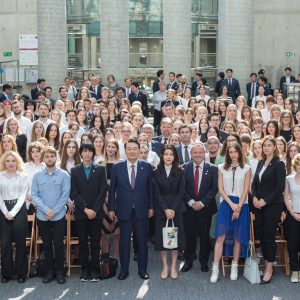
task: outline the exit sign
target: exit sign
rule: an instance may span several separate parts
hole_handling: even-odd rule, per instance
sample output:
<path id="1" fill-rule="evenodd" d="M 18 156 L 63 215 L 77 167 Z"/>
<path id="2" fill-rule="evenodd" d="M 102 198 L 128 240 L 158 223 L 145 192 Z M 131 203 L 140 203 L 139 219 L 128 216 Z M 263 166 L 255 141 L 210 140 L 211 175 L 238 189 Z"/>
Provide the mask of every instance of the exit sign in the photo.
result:
<path id="1" fill-rule="evenodd" d="M 11 57 L 12 56 L 12 52 L 3 52 L 3 56 L 6 57 Z"/>
<path id="2" fill-rule="evenodd" d="M 287 51 L 286 53 L 286 57 L 288 57 L 295 56 L 295 52 L 291 51 Z"/>

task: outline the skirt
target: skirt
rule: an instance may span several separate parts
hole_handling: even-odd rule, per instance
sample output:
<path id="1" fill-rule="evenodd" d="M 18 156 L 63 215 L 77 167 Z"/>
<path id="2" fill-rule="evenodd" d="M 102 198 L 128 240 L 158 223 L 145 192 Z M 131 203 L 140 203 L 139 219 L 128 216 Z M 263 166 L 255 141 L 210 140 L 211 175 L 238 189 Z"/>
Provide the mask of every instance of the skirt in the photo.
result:
<path id="1" fill-rule="evenodd" d="M 246 257 L 249 240 L 250 232 L 250 221 L 249 208 L 248 204 L 243 204 L 240 214 L 239 218 L 235 220 L 232 219 L 233 212 L 231 208 L 224 199 L 220 205 L 217 217 L 215 231 L 215 238 L 225 235 L 225 239 L 223 249 L 223 256 L 233 256 L 234 241 L 237 240 L 241 245 L 241 257 Z M 228 196 L 233 203 L 238 204 L 239 202 L 239 198 L 235 196 Z"/>

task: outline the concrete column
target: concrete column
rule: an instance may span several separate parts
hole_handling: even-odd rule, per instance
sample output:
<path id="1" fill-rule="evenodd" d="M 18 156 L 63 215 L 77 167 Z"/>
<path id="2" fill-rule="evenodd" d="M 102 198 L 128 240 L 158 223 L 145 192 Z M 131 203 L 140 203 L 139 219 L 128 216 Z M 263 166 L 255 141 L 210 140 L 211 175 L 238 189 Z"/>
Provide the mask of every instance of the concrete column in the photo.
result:
<path id="1" fill-rule="evenodd" d="M 39 0 L 37 3 L 37 22 L 38 44 L 38 73 L 39 78 L 46 78 L 46 84 L 52 87 L 54 97 L 58 97 L 58 88 L 64 83 L 64 79 L 67 73 L 67 63 L 68 59 L 67 52 L 67 28 L 66 5 L 65 1 L 59 0 Z"/>
<path id="2" fill-rule="evenodd" d="M 191 78 L 191 54 L 192 50 L 191 48 L 192 40 L 191 17 L 191 0 L 187 0 L 183 1 L 179 0 L 164 0 L 163 3 L 163 64 L 165 73 L 172 71 L 176 73 L 183 73 L 187 78 L 189 83 Z"/>
<path id="3" fill-rule="evenodd" d="M 91 68 L 96 68 L 98 64 L 97 47 L 97 39 L 96 37 L 92 37 L 91 36 L 90 41 L 91 56 L 90 58 Z"/>
<path id="4" fill-rule="evenodd" d="M 83 63 L 82 64 L 83 68 L 88 68 L 90 67 L 89 62 L 89 56 L 90 58 L 89 52 L 88 37 L 86 35 L 82 35 L 82 59 Z"/>
<path id="5" fill-rule="evenodd" d="M 117 83 L 123 84 L 125 76 L 128 76 L 129 60 L 129 24 L 128 1 L 124 0 L 120 1 L 116 0 L 100 0 L 100 42 L 101 64 L 101 76 L 104 83 L 106 82 L 106 79 L 109 74 L 114 74 Z"/>
<path id="6" fill-rule="evenodd" d="M 219 0 L 218 14 L 219 18 L 217 46 L 217 64 L 220 72 L 228 68 L 232 68 L 234 72 L 233 76 L 239 80 L 242 94 L 245 94 L 246 87 L 245 86 L 249 79 L 249 75 L 253 70 L 253 46 L 254 32 L 253 28 L 254 10 L 254 0 Z"/>

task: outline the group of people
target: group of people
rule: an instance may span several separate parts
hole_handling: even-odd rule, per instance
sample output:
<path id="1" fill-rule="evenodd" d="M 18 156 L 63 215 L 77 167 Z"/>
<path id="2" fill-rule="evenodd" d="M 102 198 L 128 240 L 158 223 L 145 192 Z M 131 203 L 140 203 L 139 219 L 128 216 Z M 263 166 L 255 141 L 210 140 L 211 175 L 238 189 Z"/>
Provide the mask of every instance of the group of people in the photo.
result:
<path id="1" fill-rule="evenodd" d="M 71 230 L 79 239 L 79 262 L 81 266 L 81 281 L 99 281 L 98 265 L 100 253 L 109 253 L 120 261 L 119 281 L 128 278 L 131 246 L 133 240 L 134 258 L 138 263 L 138 274 L 143 279 L 148 279 L 148 241 L 154 242 L 154 249 L 160 252 L 162 263 L 161 279 L 178 278 L 177 258 L 181 257 L 185 260 L 181 272 L 188 272 L 198 256 L 202 272 L 208 272 L 210 253 L 213 246 L 213 261 L 210 282 L 216 283 L 219 276 L 219 265 L 222 255 L 232 257 L 230 279 L 237 280 L 239 258 L 246 257 L 250 233 L 250 211 L 255 214 L 255 238 L 259 240 L 265 263 L 261 284 L 266 284 L 271 281 L 276 254 L 275 235 L 279 222 L 283 222 L 292 272 L 291 282 L 299 282 L 300 206 L 300 112 L 296 111 L 294 101 L 282 94 L 280 88 L 272 90 L 266 77 L 252 73 L 248 98 L 241 95 L 238 80 L 232 77 L 233 69 L 227 69 L 225 78 L 221 75 L 214 92 L 200 73 L 195 74 L 195 80 L 189 85 L 184 74 L 169 73 L 169 82 L 164 82 L 164 70 L 159 70 L 153 85 L 153 126 L 149 121 L 148 99 L 139 89 L 139 83 L 127 77 L 122 87 L 115 83 L 113 74 L 108 77 L 108 85 L 103 87 L 97 75 L 85 80 L 82 88 L 77 89 L 72 79 L 66 77 L 64 85 L 59 88 L 60 100 L 51 99 L 52 87 L 45 87 L 45 79 L 39 79 L 30 96 L 16 94 L 11 96 L 11 85 L 4 85 L 0 106 L 0 222 L 2 282 L 7 282 L 16 276 L 19 283 L 25 282 L 27 253 L 26 247 L 27 215 L 35 212 L 39 230 L 43 243 L 43 251 L 47 272 L 42 281 L 47 283 L 55 279 L 61 284 L 65 283 L 64 265 L 65 257 L 66 212 L 74 213 L 76 226 Z M 170 250 L 164 248 L 163 231 L 167 220 L 172 220 L 177 230 L 178 247 Z M 293 82 L 288 67 L 285 82 Z M 16 254 L 13 261 L 12 242 L 15 242 Z M 171 266 L 168 265 L 168 251 L 171 255 Z M 200 243 L 199 254 L 196 254 L 199 239 Z"/>

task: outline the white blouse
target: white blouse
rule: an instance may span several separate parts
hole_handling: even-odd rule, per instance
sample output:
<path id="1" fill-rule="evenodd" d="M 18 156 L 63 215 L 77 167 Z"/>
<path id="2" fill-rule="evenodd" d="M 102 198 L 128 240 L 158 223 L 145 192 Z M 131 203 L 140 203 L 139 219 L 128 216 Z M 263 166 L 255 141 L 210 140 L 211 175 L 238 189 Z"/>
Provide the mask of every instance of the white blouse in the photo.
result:
<path id="1" fill-rule="evenodd" d="M 223 188 L 225 192 L 228 196 L 235 196 L 241 198 L 242 195 L 244 191 L 244 185 L 246 173 L 251 169 L 249 165 L 245 164 L 243 169 L 239 165 L 236 169 L 234 176 L 233 175 L 233 171 L 231 167 L 227 170 L 224 169 L 224 164 L 220 164 L 222 165 L 218 165 L 219 172 L 221 172 L 223 176 Z M 246 199 L 244 203 L 248 203 L 248 197 L 246 197 Z M 220 203 L 224 200 L 221 196 L 220 199 Z"/>
<path id="2" fill-rule="evenodd" d="M 300 213 L 300 184 L 297 184 L 295 179 L 295 175 L 290 175 L 286 177 L 286 183 L 288 184 L 290 193 L 291 204 L 294 212 L 299 213 Z"/>
<path id="3" fill-rule="evenodd" d="M 32 180 L 34 175 L 41 170 L 45 168 L 45 163 L 43 162 L 37 165 L 32 162 L 27 162 L 24 167 L 24 172 L 27 174 L 29 183 L 28 194 L 31 195 L 31 190 Z"/>
<path id="4" fill-rule="evenodd" d="M 165 169 L 167 176 L 168 177 L 169 177 L 172 167 L 172 165 L 168 166 L 165 165 Z"/>
<path id="5" fill-rule="evenodd" d="M 17 173 L 13 176 L 6 175 L 6 171 L 1 171 L 0 174 L 0 209 L 4 215 L 10 211 L 8 211 L 4 201 L 7 200 L 18 200 L 14 207 L 10 212 L 13 218 L 15 217 L 21 208 L 25 201 L 27 195 L 29 183 L 28 181 L 28 177 L 25 173 L 17 171 Z"/>

